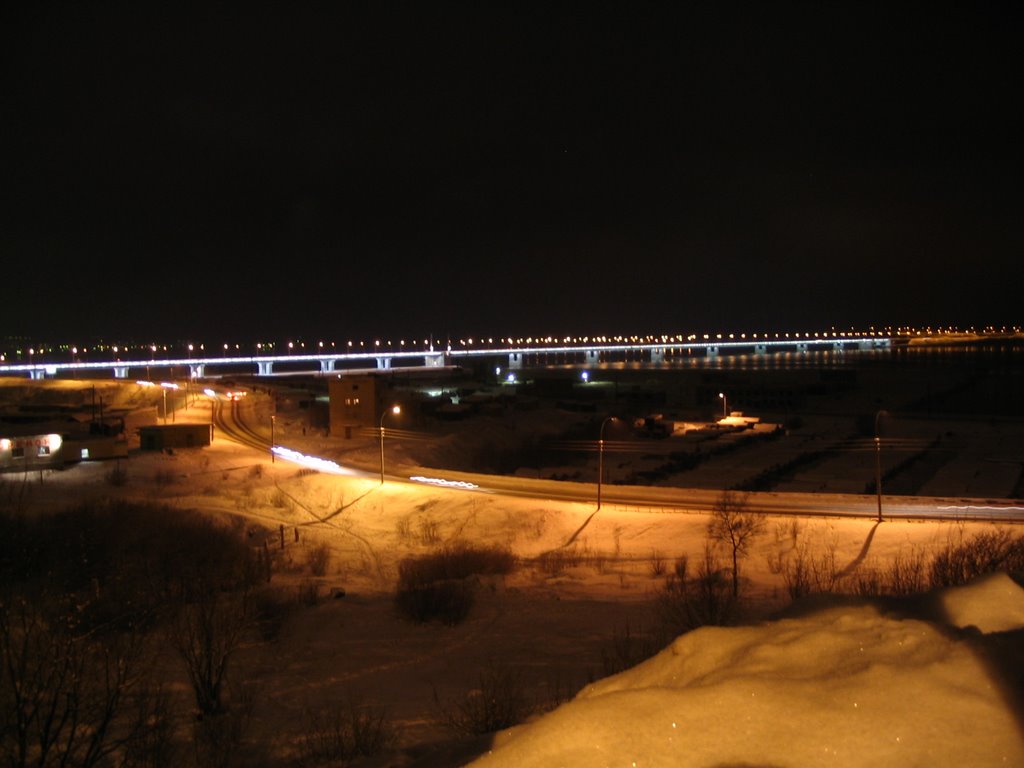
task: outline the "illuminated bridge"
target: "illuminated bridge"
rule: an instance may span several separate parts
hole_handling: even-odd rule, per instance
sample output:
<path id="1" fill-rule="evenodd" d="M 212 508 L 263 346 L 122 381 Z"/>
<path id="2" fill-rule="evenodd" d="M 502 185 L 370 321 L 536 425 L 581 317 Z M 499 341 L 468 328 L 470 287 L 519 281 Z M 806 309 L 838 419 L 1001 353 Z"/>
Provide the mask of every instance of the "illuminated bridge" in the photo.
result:
<path id="1" fill-rule="evenodd" d="M 0 361 L 0 375 L 19 374 L 38 379 L 106 370 L 112 371 L 115 378 L 149 377 L 152 370 L 186 369 L 192 379 L 227 374 L 240 375 L 239 368 L 248 368 L 248 373 L 261 376 L 272 376 L 279 365 L 278 373 L 331 373 L 342 370 L 373 368 L 383 370 L 401 367 L 443 368 L 474 358 L 489 358 L 506 362 L 509 370 L 556 361 L 567 364 L 594 365 L 610 360 L 627 358 L 657 365 L 683 358 L 741 354 L 765 355 L 783 352 L 792 353 L 866 351 L 892 348 L 893 336 L 872 333 L 862 335 L 833 333 L 829 334 L 786 334 L 783 338 L 753 337 L 697 340 L 693 337 L 664 337 L 634 341 L 596 340 L 519 340 L 501 345 L 473 341 L 415 350 L 376 343 L 374 349 L 309 353 L 237 355 L 214 355 L 160 358 L 154 356 L 124 359 L 11 362 Z"/>

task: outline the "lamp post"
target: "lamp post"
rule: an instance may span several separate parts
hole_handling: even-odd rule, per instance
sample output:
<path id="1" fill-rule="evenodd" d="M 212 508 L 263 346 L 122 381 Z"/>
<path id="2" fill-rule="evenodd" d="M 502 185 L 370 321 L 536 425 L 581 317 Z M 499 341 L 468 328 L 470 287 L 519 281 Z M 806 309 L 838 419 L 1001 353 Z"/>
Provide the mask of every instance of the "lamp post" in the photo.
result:
<path id="1" fill-rule="evenodd" d="M 273 465 L 275 462 L 274 443 L 275 445 L 275 426 L 276 416 L 272 413 L 270 417 L 271 427 L 270 451 L 272 463 Z"/>
<path id="2" fill-rule="evenodd" d="M 605 427 L 610 421 L 616 421 L 618 417 L 608 416 L 602 423 L 599 432 L 599 439 L 598 443 L 599 453 L 599 465 L 597 489 L 597 509 L 600 510 L 602 503 L 602 487 L 604 470 L 603 468 L 604 440 L 603 436 Z"/>
<path id="3" fill-rule="evenodd" d="M 883 410 L 879 410 L 876 414 L 874 426 L 874 432 L 876 467 L 876 488 L 877 510 L 877 520 L 879 523 L 883 521 L 882 514 L 881 482 L 880 440 L 879 429 L 879 423 L 880 417 L 884 414 L 888 415 L 887 411 Z"/>
<path id="4" fill-rule="evenodd" d="M 728 401 L 727 397 L 724 392 L 719 392 L 718 397 L 722 400 L 723 404 L 723 418 L 728 418 Z"/>
<path id="5" fill-rule="evenodd" d="M 382 486 L 385 480 L 384 473 L 384 419 L 388 413 L 392 413 L 396 415 L 400 413 L 401 409 L 399 405 L 395 405 L 390 408 L 384 410 L 381 417 L 379 425 L 380 455 L 380 482 Z"/>
<path id="6" fill-rule="evenodd" d="M 175 382 L 161 382 L 160 385 L 163 391 L 163 416 L 164 424 L 167 424 L 167 391 L 170 389 L 176 390 L 180 388 Z M 172 400 L 172 421 L 175 420 L 173 397 Z"/>

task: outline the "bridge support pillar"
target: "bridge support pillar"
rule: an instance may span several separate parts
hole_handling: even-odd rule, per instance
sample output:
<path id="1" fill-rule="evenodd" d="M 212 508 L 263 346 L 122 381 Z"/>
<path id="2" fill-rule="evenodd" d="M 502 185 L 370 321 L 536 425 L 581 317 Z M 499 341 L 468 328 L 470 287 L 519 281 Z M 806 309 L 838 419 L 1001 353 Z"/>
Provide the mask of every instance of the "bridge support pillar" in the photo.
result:
<path id="1" fill-rule="evenodd" d="M 508 369 L 518 369 L 522 367 L 523 363 L 523 357 L 522 353 L 510 353 L 508 359 Z"/>
<path id="2" fill-rule="evenodd" d="M 598 350 L 585 350 L 585 360 L 586 364 L 591 365 L 597 365 L 600 361 L 600 354 Z"/>
<path id="3" fill-rule="evenodd" d="M 382 370 L 386 370 L 391 369 L 392 359 L 389 355 L 388 357 L 377 357 L 376 362 L 377 368 Z"/>
<path id="4" fill-rule="evenodd" d="M 833 345 L 833 350 L 838 353 L 844 352 L 845 348 L 842 342 L 835 342 Z"/>
<path id="5" fill-rule="evenodd" d="M 796 349 L 798 352 L 805 353 L 808 351 L 808 344 L 805 342 L 798 342 L 796 345 Z"/>
<path id="6" fill-rule="evenodd" d="M 193 379 L 203 378 L 205 375 L 205 364 L 195 364 L 189 366 L 190 373 L 190 377 Z"/>
<path id="7" fill-rule="evenodd" d="M 33 380 L 40 380 L 45 379 L 45 373 L 46 373 L 44 369 L 34 369 L 29 371 L 30 377 Z"/>
<path id="8" fill-rule="evenodd" d="M 650 352 L 650 359 L 651 363 L 656 364 L 664 363 L 666 351 L 665 348 L 652 348 Z"/>
<path id="9" fill-rule="evenodd" d="M 719 354 L 719 347 L 716 345 L 711 345 L 706 348 L 706 357 L 717 357 Z"/>
<path id="10" fill-rule="evenodd" d="M 767 348 L 766 344 L 755 344 L 754 350 L 755 354 L 763 356 L 767 353 Z"/>
<path id="11" fill-rule="evenodd" d="M 259 376 L 268 376 L 272 375 L 273 371 L 273 363 L 269 361 L 257 361 L 258 373 Z"/>
<path id="12" fill-rule="evenodd" d="M 321 373 L 325 374 L 334 372 L 336 360 L 332 359 L 320 359 L 320 369 Z"/>
<path id="13" fill-rule="evenodd" d="M 445 357 L 443 353 L 437 353 L 435 354 L 430 354 L 425 356 L 425 366 L 429 368 L 440 368 L 445 366 Z"/>
<path id="14" fill-rule="evenodd" d="M 124 379 L 128 378 L 128 366 L 114 366 L 114 377 L 118 379 Z"/>

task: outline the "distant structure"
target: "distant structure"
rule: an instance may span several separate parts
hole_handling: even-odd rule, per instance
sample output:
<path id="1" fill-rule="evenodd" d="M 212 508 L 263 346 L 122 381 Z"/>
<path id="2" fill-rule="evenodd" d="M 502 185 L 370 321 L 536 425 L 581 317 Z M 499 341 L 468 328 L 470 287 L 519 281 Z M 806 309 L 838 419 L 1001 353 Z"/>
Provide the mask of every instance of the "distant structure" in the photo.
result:
<path id="1" fill-rule="evenodd" d="M 23 434 L 0 437 L 0 471 L 32 471 L 59 468 L 64 465 L 63 440 L 61 434 L 49 433 L 47 434 Z"/>
<path id="2" fill-rule="evenodd" d="M 143 426 L 139 428 L 140 446 L 141 450 L 163 450 L 167 448 L 189 448 L 209 446 L 212 442 L 213 426 L 208 423 L 179 423 L 177 424 L 168 424 Z"/>
<path id="3" fill-rule="evenodd" d="M 361 375 L 330 379 L 329 384 L 329 404 L 330 432 L 331 436 L 351 439 L 360 429 L 376 428 L 385 407 L 385 398 L 390 388 L 388 384 L 377 376 L 369 375 Z"/>

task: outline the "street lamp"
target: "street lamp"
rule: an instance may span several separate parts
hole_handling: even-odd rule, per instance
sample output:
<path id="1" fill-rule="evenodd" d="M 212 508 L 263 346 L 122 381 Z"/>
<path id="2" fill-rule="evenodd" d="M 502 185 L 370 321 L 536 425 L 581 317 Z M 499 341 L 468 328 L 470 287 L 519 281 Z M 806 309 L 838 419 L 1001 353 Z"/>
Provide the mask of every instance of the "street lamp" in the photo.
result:
<path id="1" fill-rule="evenodd" d="M 598 443 L 599 453 L 599 465 L 597 489 L 597 509 L 601 509 L 602 499 L 602 488 L 604 469 L 603 467 L 604 463 L 603 459 L 604 451 L 604 440 L 603 436 L 605 427 L 609 422 L 618 420 L 617 417 L 609 416 L 602 423 L 599 432 L 599 439 Z"/>
<path id="2" fill-rule="evenodd" d="M 275 426 L 276 416 L 273 414 L 271 414 L 270 419 L 271 425 L 271 429 L 270 452 L 271 456 L 272 464 L 275 463 L 275 455 L 274 451 L 275 437 Z"/>
<path id="3" fill-rule="evenodd" d="M 876 458 L 876 488 L 877 510 L 877 520 L 879 523 L 883 521 L 882 514 L 881 482 L 880 440 L 879 429 L 879 422 L 880 418 L 883 414 L 888 415 L 888 412 L 884 410 L 879 410 L 876 414 L 874 425 L 875 456 Z"/>
<path id="4" fill-rule="evenodd" d="M 380 481 L 382 486 L 384 483 L 384 420 L 388 413 L 392 413 L 396 415 L 400 413 L 401 409 L 399 405 L 395 405 L 390 408 L 383 411 L 380 421 L 379 426 L 380 454 Z"/>
<path id="5" fill-rule="evenodd" d="M 165 426 L 167 422 L 167 390 L 172 389 L 176 390 L 179 388 L 177 384 L 172 382 L 161 382 L 161 385 L 163 397 L 163 419 Z M 172 411 L 174 403 L 172 397 Z M 172 422 L 174 419 L 174 414 L 172 413 Z"/>
<path id="6" fill-rule="evenodd" d="M 728 401 L 727 397 L 724 392 L 719 392 L 718 397 L 722 400 L 723 404 L 723 418 L 728 418 Z"/>

